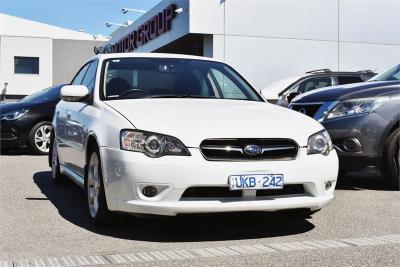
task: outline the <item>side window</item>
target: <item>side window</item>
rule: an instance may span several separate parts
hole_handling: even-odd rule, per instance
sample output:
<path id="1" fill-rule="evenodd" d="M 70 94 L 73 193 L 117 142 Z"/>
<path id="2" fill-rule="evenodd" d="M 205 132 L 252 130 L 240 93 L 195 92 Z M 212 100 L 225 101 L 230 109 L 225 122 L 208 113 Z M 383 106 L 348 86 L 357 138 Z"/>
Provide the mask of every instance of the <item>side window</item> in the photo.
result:
<path id="1" fill-rule="evenodd" d="M 363 79 L 361 77 L 357 76 L 339 76 L 337 77 L 339 85 L 355 83 L 363 82 Z"/>
<path id="2" fill-rule="evenodd" d="M 313 77 L 315 78 L 311 78 L 304 81 L 299 84 L 297 92 L 303 93 L 314 90 L 320 88 L 331 86 L 332 86 L 333 82 L 332 81 L 332 77 Z"/>
<path id="3" fill-rule="evenodd" d="M 81 84 L 87 70 L 90 64 L 89 62 L 88 64 L 87 64 L 82 68 L 81 69 L 76 75 L 71 83 L 71 85 L 79 85 Z"/>
<path id="4" fill-rule="evenodd" d="M 83 79 L 81 84 L 86 86 L 89 90 L 91 92 L 93 91 L 94 87 L 95 80 L 96 76 L 97 66 L 97 61 L 92 61 L 92 62 L 88 68 L 87 67 L 87 71 Z"/>
<path id="5" fill-rule="evenodd" d="M 223 96 L 223 98 L 232 99 L 247 99 L 246 95 L 245 95 L 239 87 L 228 77 L 219 71 L 215 69 L 211 69 L 211 71 L 210 71 L 212 75 L 215 79 L 215 81 L 220 89 Z"/>

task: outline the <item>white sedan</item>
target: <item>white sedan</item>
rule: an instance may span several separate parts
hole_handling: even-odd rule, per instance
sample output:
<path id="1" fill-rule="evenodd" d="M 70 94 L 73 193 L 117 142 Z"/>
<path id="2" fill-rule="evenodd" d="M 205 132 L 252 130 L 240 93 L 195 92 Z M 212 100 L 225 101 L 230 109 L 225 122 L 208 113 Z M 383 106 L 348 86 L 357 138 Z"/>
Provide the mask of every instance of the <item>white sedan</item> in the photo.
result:
<path id="1" fill-rule="evenodd" d="M 85 189 L 89 219 L 95 226 L 104 223 L 113 211 L 141 214 L 174 215 L 182 213 L 198 213 L 300 209 L 309 214 L 328 204 L 333 199 L 338 170 L 338 160 L 329 136 L 321 124 L 299 113 L 267 103 L 241 75 L 224 63 L 207 58 L 166 54 L 145 54 L 136 53 L 98 55 L 89 60 L 76 75 L 71 84 L 63 87 L 61 91 L 62 100 L 57 106 L 54 118 L 49 159 L 55 184 L 67 177 Z"/>

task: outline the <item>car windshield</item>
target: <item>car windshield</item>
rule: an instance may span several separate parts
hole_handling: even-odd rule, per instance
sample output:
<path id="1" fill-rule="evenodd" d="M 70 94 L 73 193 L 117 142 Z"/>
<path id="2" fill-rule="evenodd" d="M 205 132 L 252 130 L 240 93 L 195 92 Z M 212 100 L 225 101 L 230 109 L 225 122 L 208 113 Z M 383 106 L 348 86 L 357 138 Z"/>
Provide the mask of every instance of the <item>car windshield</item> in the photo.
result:
<path id="1" fill-rule="evenodd" d="M 222 63 L 202 60 L 184 59 L 156 58 L 119 58 L 106 60 L 105 66 L 103 88 L 104 99 L 108 100 L 121 99 L 154 98 L 204 98 L 227 99 L 233 99 L 257 101 L 264 101 L 244 79 L 230 67 Z"/>
<path id="2" fill-rule="evenodd" d="M 398 64 L 388 70 L 373 77 L 368 81 L 393 81 L 400 80 L 400 64 Z"/>
<path id="3" fill-rule="evenodd" d="M 19 102 L 28 103 L 38 103 L 54 101 L 58 99 L 60 99 L 60 90 L 61 86 L 55 86 L 53 87 L 49 87 L 31 95 L 25 97 L 20 100 Z"/>

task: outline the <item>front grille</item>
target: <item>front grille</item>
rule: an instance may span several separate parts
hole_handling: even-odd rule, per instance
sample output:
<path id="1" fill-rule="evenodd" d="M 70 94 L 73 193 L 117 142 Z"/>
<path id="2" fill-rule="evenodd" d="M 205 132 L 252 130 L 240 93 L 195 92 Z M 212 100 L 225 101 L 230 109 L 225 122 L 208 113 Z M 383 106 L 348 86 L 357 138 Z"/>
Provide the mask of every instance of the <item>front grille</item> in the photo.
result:
<path id="1" fill-rule="evenodd" d="M 314 116 L 318 111 L 322 104 L 311 104 L 303 105 L 299 104 L 299 105 L 296 104 L 292 106 L 292 109 L 299 112 L 311 117 L 315 117 Z"/>
<path id="2" fill-rule="evenodd" d="M 200 148 L 203 155 L 207 160 L 228 160 L 232 161 L 251 160 L 292 160 L 296 158 L 298 150 L 298 144 L 294 141 L 290 139 L 247 139 L 244 138 L 240 139 L 206 139 L 201 143 Z M 253 154 L 248 153 L 246 146 L 256 146 L 259 151 Z"/>
<path id="3" fill-rule="evenodd" d="M 242 197 L 243 191 L 241 190 L 235 190 L 233 191 L 229 190 L 229 187 L 191 187 L 186 189 L 182 196 L 181 195 L 181 200 L 200 200 L 204 199 L 217 200 L 227 198 L 235 198 L 238 200 L 244 198 Z M 285 185 L 283 189 L 260 190 L 256 190 L 256 197 L 262 197 L 277 196 L 288 195 L 305 194 L 304 186 L 301 184 L 289 184 Z"/>

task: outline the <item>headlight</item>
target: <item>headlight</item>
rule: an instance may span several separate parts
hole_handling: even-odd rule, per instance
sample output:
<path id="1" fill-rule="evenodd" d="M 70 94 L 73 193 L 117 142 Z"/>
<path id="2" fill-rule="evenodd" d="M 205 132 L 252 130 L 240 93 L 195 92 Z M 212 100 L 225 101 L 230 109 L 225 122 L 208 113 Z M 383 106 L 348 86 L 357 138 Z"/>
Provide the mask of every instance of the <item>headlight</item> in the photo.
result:
<path id="1" fill-rule="evenodd" d="M 308 140 L 307 150 L 307 154 L 319 154 L 328 155 L 331 150 L 333 149 L 333 145 L 329 135 L 327 131 L 325 130 L 324 130 L 310 136 Z"/>
<path id="2" fill-rule="evenodd" d="M 340 102 L 326 115 L 325 120 L 330 119 L 348 116 L 357 115 L 368 113 L 370 113 L 382 106 L 390 100 L 390 98 L 386 98 L 382 97 L 383 98 L 367 98 L 347 100 Z"/>
<path id="3" fill-rule="evenodd" d="M 9 121 L 12 120 L 16 120 L 22 117 L 29 112 L 29 110 L 21 109 L 23 110 L 19 110 L 2 114 L 1 115 L 1 120 L 5 120 Z"/>
<path id="4" fill-rule="evenodd" d="M 174 137 L 161 134 L 143 131 L 135 130 L 122 130 L 120 135 L 121 141 L 121 149 L 126 150 L 132 151 L 141 152 L 150 157 L 154 158 L 163 156 L 167 155 L 171 155 L 190 156 L 190 152 L 188 150 L 181 141 Z"/>

